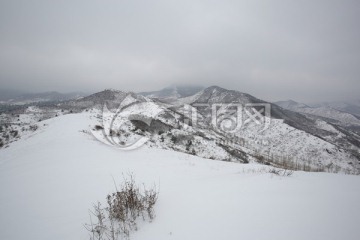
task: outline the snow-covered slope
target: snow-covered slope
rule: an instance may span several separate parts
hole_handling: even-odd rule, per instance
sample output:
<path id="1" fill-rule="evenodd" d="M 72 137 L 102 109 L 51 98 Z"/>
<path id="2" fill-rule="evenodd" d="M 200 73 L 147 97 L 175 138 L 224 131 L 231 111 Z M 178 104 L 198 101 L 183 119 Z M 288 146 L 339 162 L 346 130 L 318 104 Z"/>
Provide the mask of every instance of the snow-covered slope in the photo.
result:
<path id="1" fill-rule="evenodd" d="M 43 120 L 56 117 L 61 115 L 66 114 L 66 112 L 58 109 L 42 109 L 34 106 L 30 106 L 25 108 L 20 111 L 9 114 L 4 113 L 0 114 L 0 148 L 4 147 L 8 147 L 12 142 L 16 141 L 21 138 L 27 137 L 34 132 L 39 130 L 43 126 L 47 124 L 40 122 Z"/>
<path id="2" fill-rule="evenodd" d="M 0 239 L 73 240 L 89 239 L 88 233 L 82 225 L 89 222 L 88 210 L 98 201 L 105 203 L 105 196 L 114 190 L 113 179 L 120 184 L 123 178 L 122 173 L 134 172 L 137 182 L 150 186 L 155 183 L 160 187 L 159 199 L 155 208 L 156 218 L 152 223 L 141 223 L 139 230 L 131 235 L 131 240 L 194 239 L 204 240 L 221 239 L 233 240 L 244 239 L 327 239 L 358 239 L 359 233 L 357 226 L 360 218 L 357 208 L 360 198 L 360 178 L 356 176 L 337 174 L 296 172 L 290 177 L 280 177 L 266 172 L 267 167 L 255 164 L 242 164 L 209 160 L 186 154 L 144 146 L 134 151 L 123 151 L 103 144 L 82 130 L 90 130 L 97 122 L 95 110 L 78 114 L 70 114 L 43 121 L 46 126 L 27 139 L 20 139 L 8 148 L 0 150 Z"/>

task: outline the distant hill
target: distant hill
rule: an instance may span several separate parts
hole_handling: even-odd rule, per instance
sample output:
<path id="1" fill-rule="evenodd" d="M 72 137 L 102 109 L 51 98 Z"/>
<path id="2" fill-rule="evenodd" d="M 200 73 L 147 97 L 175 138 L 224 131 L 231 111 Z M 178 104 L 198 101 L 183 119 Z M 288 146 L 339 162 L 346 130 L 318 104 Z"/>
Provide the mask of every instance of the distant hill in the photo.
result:
<path id="1" fill-rule="evenodd" d="M 22 105 L 31 103 L 44 102 L 64 101 L 73 99 L 77 99 L 85 96 L 87 95 L 81 92 L 61 93 L 54 91 L 47 92 L 33 93 L 25 93 L 16 91 L 0 90 L 1 95 L 0 99 L 0 103 L 5 104 Z"/>

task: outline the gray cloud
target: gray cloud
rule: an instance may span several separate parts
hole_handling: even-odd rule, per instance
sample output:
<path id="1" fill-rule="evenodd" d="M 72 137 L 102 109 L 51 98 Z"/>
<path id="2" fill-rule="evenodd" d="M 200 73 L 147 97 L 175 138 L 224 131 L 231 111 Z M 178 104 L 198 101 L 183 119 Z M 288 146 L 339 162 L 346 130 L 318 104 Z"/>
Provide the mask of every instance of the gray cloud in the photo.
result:
<path id="1" fill-rule="evenodd" d="M 293 99 L 304 101 L 338 100 L 358 97 L 360 88 L 360 31 L 358 25 L 360 21 L 360 2 L 348 0 L 339 1 L 331 0 L 295 1 L 279 0 L 259 1 L 171 0 L 156 1 L 120 0 L 97 1 L 83 0 L 60 1 L 0 0 L 0 83 L 2 87 L 38 91 L 50 90 L 69 91 L 76 90 L 95 91 L 110 87 L 119 89 L 136 91 L 153 90 L 175 83 L 184 83 L 206 85 L 217 85 L 249 93 L 268 100 Z"/>

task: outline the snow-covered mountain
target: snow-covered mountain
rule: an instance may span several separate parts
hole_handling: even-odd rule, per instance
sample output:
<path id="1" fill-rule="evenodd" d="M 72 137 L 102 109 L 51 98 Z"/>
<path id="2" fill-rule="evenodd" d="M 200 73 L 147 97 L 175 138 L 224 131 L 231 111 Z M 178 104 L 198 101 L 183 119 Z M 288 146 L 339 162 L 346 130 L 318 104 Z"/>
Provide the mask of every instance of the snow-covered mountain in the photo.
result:
<path id="1" fill-rule="evenodd" d="M 280 165 L 285 161 L 289 165 L 298 165 L 293 167 L 315 170 L 322 170 L 327 167 L 337 171 L 343 170 L 350 172 L 357 171 L 358 166 L 357 151 L 359 147 L 348 141 L 346 136 L 324 122 L 322 124 L 301 114 L 283 109 L 271 104 L 271 119 L 272 123 L 268 129 L 264 130 L 255 124 L 247 124 L 239 131 L 233 134 L 227 134 L 212 126 L 210 118 L 211 104 L 219 103 L 262 104 L 267 103 L 247 94 L 229 90 L 214 86 L 207 88 L 191 97 L 179 98 L 176 105 L 165 104 L 161 101 L 153 100 L 139 96 L 133 93 L 113 92 L 118 94 L 117 103 L 128 102 L 133 103 L 128 112 L 134 115 L 145 114 L 148 110 L 155 111 L 153 106 L 159 109 L 160 114 L 152 117 L 152 122 L 150 126 L 141 125 L 136 127 L 141 129 L 146 136 L 151 139 L 149 143 L 156 147 L 175 150 L 213 159 L 231 161 L 244 162 L 259 161 L 269 164 Z M 190 106 L 195 106 L 199 104 L 209 104 L 208 107 L 198 109 L 198 117 L 202 121 L 196 127 L 191 123 L 185 127 L 184 123 L 188 118 L 185 107 L 178 103 L 185 99 Z M 139 104 L 134 103 L 142 103 L 150 106 L 139 108 Z M 114 97 L 108 97 L 109 102 L 114 103 Z M 99 94 L 103 96 L 104 92 L 88 97 L 93 98 Z M 126 130 L 131 132 L 131 123 Z"/>
<path id="2" fill-rule="evenodd" d="M 2 114 L 9 127 L 18 124 L 24 127 L 28 127 L 42 120 L 70 113 L 79 113 L 91 110 L 97 122 L 92 128 L 93 136 L 107 143 L 107 139 L 111 138 L 111 144 L 126 146 L 136 139 L 144 137 L 148 139 L 146 145 L 157 148 L 173 150 L 210 159 L 243 163 L 256 162 L 286 168 L 310 171 L 321 171 L 355 173 L 359 172 L 359 158 L 360 138 L 356 131 L 336 124 L 324 118 L 318 118 L 313 115 L 294 112 L 256 98 L 248 94 L 213 86 L 200 91 L 191 96 L 179 97 L 171 102 L 156 98 L 151 98 L 135 93 L 129 93 L 109 89 L 80 99 L 67 101 L 44 107 L 37 107 L 38 111 L 29 123 L 23 123 L 21 119 L 29 115 L 28 110 L 19 110 L 10 114 Z M 223 124 L 230 122 L 220 121 L 213 123 L 212 113 L 214 104 L 224 104 L 223 108 L 219 108 L 220 112 L 233 111 L 232 105 L 237 104 L 241 105 L 242 126 L 235 132 L 224 131 Z M 260 110 L 263 104 L 270 108 L 269 116 Z M 3 146 L 7 146 L 12 142 L 2 137 Z M 108 122 L 110 126 L 108 131 L 101 130 Z M 266 128 L 258 122 L 261 120 L 268 124 Z M 196 124 L 191 116 L 196 112 Z M 255 115 L 254 110 L 258 110 L 259 115 Z M 10 129 L 4 135 L 9 136 Z"/>
<path id="3" fill-rule="evenodd" d="M 311 107 L 304 104 L 295 102 L 295 101 L 290 100 L 288 101 L 284 101 L 276 102 L 275 104 L 284 108 L 290 110 L 297 112 L 313 115 L 321 117 L 328 119 L 331 119 L 336 121 L 347 126 L 351 125 L 360 126 L 360 118 L 356 117 L 350 113 L 339 110 L 328 105 L 324 105 L 316 107 Z"/>
<path id="4" fill-rule="evenodd" d="M 322 119 L 312 118 L 305 115 L 284 109 L 274 104 L 267 103 L 271 105 L 271 123 L 269 128 L 265 130 L 260 129 L 253 124 L 246 125 L 234 135 L 246 141 L 252 150 L 260 154 L 264 158 L 268 159 L 274 155 L 280 158 L 290 157 L 293 161 L 302 163 L 314 160 L 314 162 L 323 162 L 319 165 L 333 165 L 332 162 L 340 162 L 346 159 L 354 159 L 346 164 L 358 164 L 360 143 L 359 136 L 356 132 L 341 127 L 333 124 Z M 197 94 L 192 104 L 227 103 L 256 104 L 264 104 L 265 102 L 250 95 L 243 93 L 214 86 L 208 88 Z M 210 108 L 201 108 L 202 114 L 209 117 Z M 341 155 L 346 151 L 354 157 Z"/>

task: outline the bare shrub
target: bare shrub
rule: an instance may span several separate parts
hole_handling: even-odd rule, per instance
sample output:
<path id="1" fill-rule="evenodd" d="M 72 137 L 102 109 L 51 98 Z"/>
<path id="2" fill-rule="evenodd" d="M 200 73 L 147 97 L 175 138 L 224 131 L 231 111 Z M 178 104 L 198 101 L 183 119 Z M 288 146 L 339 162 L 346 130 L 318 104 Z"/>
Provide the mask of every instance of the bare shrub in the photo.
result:
<path id="1" fill-rule="evenodd" d="M 85 227 L 91 234 L 90 235 L 90 239 L 93 240 L 97 239 L 99 240 L 104 239 L 105 231 L 106 233 L 107 228 L 105 224 L 106 216 L 105 217 L 105 212 L 103 208 L 101 208 L 101 204 L 99 202 L 95 205 L 94 203 L 94 210 L 92 211 L 90 211 L 90 224 L 86 224 Z M 96 217 L 97 221 L 97 222 L 95 225 L 92 221 L 92 215 Z"/>
<path id="2" fill-rule="evenodd" d="M 172 135 L 171 140 L 173 143 L 174 144 L 176 144 L 177 140 L 178 140 L 176 136 L 174 135 Z"/>
<path id="3" fill-rule="evenodd" d="M 270 168 L 272 169 L 269 169 L 268 173 L 269 173 L 280 176 L 288 176 L 286 177 L 292 176 L 294 171 L 290 170 L 282 169 Z"/>
<path id="4" fill-rule="evenodd" d="M 103 130 L 104 128 L 103 127 L 99 125 L 95 125 L 94 129 L 95 127 L 95 130 Z"/>
<path id="5" fill-rule="evenodd" d="M 143 221 L 147 220 L 151 222 L 155 218 L 154 207 L 158 198 L 158 192 L 154 184 L 154 188 L 146 189 L 144 185 L 142 189 L 136 185 L 133 175 L 129 174 L 127 180 L 124 176 L 124 182 L 118 190 L 116 187 L 116 192 L 109 194 L 106 199 L 107 205 L 105 208 L 101 208 L 100 202 L 94 206 L 94 210 L 90 211 L 91 215 L 96 217 L 97 222 L 93 223 L 90 215 L 90 224 L 85 224 L 85 228 L 90 232 L 90 240 L 96 240 L 109 239 L 113 240 L 118 239 L 129 239 L 132 231 L 138 230 L 137 223 L 140 217 Z"/>
<path id="6" fill-rule="evenodd" d="M 29 130 L 34 131 L 35 131 L 39 128 L 38 127 L 37 125 L 30 125 L 29 128 Z"/>
<path id="7" fill-rule="evenodd" d="M 301 171 L 314 172 L 335 172 L 332 170 L 333 166 L 329 166 L 328 168 L 325 168 L 325 166 L 318 164 L 312 163 L 315 161 L 312 161 L 305 159 L 292 158 L 291 156 L 287 155 L 264 154 L 261 154 L 259 151 L 255 151 L 254 157 L 256 157 L 259 163 L 267 165 L 270 165 L 277 168 L 281 168 L 287 170 Z"/>

